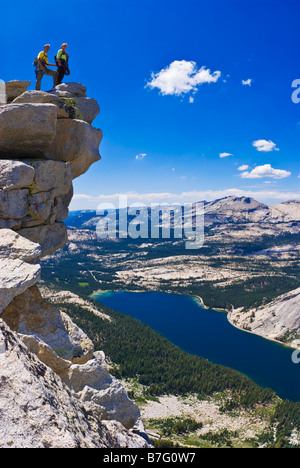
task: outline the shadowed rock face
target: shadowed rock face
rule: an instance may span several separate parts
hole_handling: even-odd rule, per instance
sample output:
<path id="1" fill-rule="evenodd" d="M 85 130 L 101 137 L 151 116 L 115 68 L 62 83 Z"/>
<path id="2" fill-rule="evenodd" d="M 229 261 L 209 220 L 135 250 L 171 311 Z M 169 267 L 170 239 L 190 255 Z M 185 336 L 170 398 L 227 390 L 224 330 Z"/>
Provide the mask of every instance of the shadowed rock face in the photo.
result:
<path id="1" fill-rule="evenodd" d="M 57 130 L 54 140 L 52 144 L 45 153 L 46 158 L 69 162 L 72 164 L 74 179 L 85 173 L 92 164 L 100 160 L 100 157 L 98 149 L 102 139 L 102 131 L 91 127 L 88 123 L 78 120 L 64 119 L 60 119 L 57 124 Z"/>
<path id="2" fill-rule="evenodd" d="M 100 159 L 99 148 L 103 133 L 90 125 L 100 110 L 96 101 L 87 98 L 85 86 L 74 83 L 59 85 L 53 94 L 26 90 L 29 83 L 11 82 L 6 87 L 9 104 L 0 107 L 0 350 L 0 447 L 33 448 L 53 447 L 57 448 L 148 447 L 146 439 L 129 431 L 135 427 L 143 431 L 139 409 L 129 398 L 121 384 L 110 375 L 103 352 L 94 353 L 93 343 L 71 320 L 68 316 L 43 299 L 36 285 L 40 278 L 40 259 L 55 252 L 68 242 L 66 226 L 63 221 L 68 215 L 68 208 L 73 195 L 73 179 L 86 172 L 92 164 Z"/>

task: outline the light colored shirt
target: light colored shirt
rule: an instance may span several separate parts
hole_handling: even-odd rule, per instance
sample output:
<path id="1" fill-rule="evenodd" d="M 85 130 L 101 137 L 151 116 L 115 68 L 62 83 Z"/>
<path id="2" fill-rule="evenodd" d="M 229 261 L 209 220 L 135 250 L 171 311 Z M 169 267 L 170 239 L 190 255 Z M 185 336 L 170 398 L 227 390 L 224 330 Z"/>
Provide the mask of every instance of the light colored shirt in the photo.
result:
<path id="1" fill-rule="evenodd" d="M 57 54 L 57 60 L 64 59 L 62 60 L 67 60 L 67 56 L 65 52 L 61 49 L 60 49 Z"/>

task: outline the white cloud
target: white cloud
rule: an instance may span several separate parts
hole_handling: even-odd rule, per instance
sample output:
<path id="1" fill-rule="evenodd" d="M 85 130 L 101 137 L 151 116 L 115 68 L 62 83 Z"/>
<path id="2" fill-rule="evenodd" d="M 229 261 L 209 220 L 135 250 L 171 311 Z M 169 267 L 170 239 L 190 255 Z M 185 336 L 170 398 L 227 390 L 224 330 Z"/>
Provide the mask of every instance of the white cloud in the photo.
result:
<path id="1" fill-rule="evenodd" d="M 92 197 L 86 194 L 76 194 L 73 196 L 73 200 L 88 200 Z"/>
<path id="2" fill-rule="evenodd" d="M 246 80 L 242 80 L 242 84 L 245 86 L 250 86 L 251 88 L 252 84 L 252 79 L 248 79 Z"/>
<path id="3" fill-rule="evenodd" d="M 253 145 L 258 151 L 263 152 L 279 151 L 279 148 L 277 148 L 276 144 L 270 140 L 269 141 L 265 140 L 261 139 L 263 140 L 258 140 L 253 142 Z"/>
<path id="4" fill-rule="evenodd" d="M 223 153 L 220 153 L 219 156 L 221 158 L 226 158 L 234 155 L 230 153 L 225 153 L 227 152 Z"/>
<path id="5" fill-rule="evenodd" d="M 136 155 L 135 159 L 137 160 L 141 160 L 146 159 L 144 158 L 148 155 L 144 153 L 139 153 L 141 154 Z"/>
<path id="6" fill-rule="evenodd" d="M 195 93 L 198 91 L 198 87 L 205 83 L 216 83 L 221 76 L 221 71 L 216 71 L 211 74 L 211 71 L 205 67 L 198 68 L 196 62 L 183 60 L 181 61 L 175 61 L 165 68 L 156 74 L 152 72 L 151 79 L 147 84 L 146 87 L 155 88 L 159 89 L 162 95 L 176 95 L 178 96 L 192 92 Z"/>
<path id="7" fill-rule="evenodd" d="M 88 209 L 96 209 L 100 203 L 111 203 L 118 207 L 120 196 L 126 196 L 129 205 L 136 203 L 143 203 L 147 204 L 156 203 L 191 203 L 205 200 L 210 201 L 231 196 L 244 197 L 250 197 L 267 204 L 282 202 L 290 200 L 300 200 L 300 191 L 296 192 L 265 189 L 263 190 L 251 190 L 232 188 L 220 190 L 193 191 L 178 193 L 163 192 L 161 193 L 141 193 L 133 192 L 94 196 L 90 195 L 75 195 L 72 201 L 71 210 Z"/>
<path id="8" fill-rule="evenodd" d="M 249 166 L 247 165 L 243 165 L 239 167 L 238 170 L 241 171 L 245 171 L 249 169 Z"/>
<path id="9" fill-rule="evenodd" d="M 270 164 L 264 164 L 266 165 L 258 166 L 250 172 L 248 171 L 241 174 L 242 179 L 243 178 L 252 179 L 269 178 L 276 179 L 281 179 L 289 177 L 291 174 L 291 172 L 284 170 L 276 169 L 272 168 Z"/>

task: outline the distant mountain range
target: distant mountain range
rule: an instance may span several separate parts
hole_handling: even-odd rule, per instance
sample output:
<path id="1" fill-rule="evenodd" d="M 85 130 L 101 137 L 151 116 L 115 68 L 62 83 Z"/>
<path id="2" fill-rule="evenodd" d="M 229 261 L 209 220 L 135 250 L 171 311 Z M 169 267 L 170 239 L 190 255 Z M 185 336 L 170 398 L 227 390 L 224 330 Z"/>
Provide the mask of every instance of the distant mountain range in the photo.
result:
<path id="1" fill-rule="evenodd" d="M 72 284 L 75 294 L 83 288 L 87 294 L 99 289 L 112 290 L 164 291 L 199 296 L 208 307 L 226 309 L 230 314 L 230 320 L 234 325 L 272 339 L 277 339 L 292 346 L 300 346 L 299 302 L 300 292 L 300 201 L 289 201 L 272 206 L 268 206 L 251 198 L 234 196 L 203 203 L 205 227 L 204 246 L 194 251 L 185 247 L 185 240 L 166 237 L 141 239 L 126 238 L 102 239 L 97 236 L 96 227 L 100 219 L 95 210 L 84 210 L 70 213 L 67 222 L 69 238 L 69 244 L 50 260 L 44 262 L 44 275 L 49 282 Z M 151 223 L 151 212 L 145 222 Z M 161 218 L 165 222 L 168 216 L 164 213 Z M 192 209 L 188 216 L 195 214 Z"/>
<path id="2" fill-rule="evenodd" d="M 205 225 L 210 226 L 218 224 L 231 223 L 243 224 L 246 223 L 269 223 L 273 224 L 282 223 L 300 222 L 300 201 L 294 200 L 271 206 L 266 205 L 248 197 L 236 197 L 233 196 L 209 202 L 203 201 L 205 217 Z M 96 226 L 100 218 L 97 214 L 96 210 L 83 210 L 79 211 L 70 212 L 69 216 L 66 222 L 68 227 L 92 229 Z"/>

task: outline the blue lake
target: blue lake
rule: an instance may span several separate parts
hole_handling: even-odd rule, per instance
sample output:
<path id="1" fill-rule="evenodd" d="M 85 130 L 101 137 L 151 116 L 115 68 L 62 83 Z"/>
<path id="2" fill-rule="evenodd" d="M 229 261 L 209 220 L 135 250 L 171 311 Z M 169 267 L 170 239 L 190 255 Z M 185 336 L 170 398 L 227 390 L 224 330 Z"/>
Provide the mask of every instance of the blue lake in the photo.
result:
<path id="1" fill-rule="evenodd" d="M 148 325 L 186 352 L 200 356 L 218 364 L 224 365 L 240 371 L 262 386 L 272 388 L 280 397 L 300 402 L 300 366 L 293 363 L 291 358 L 293 350 L 284 346 L 257 336 L 237 329 L 228 322 L 226 313 L 202 308 L 198 300 L 192 297 L 154 292 L 136 293 L 122 291 L 120 292 L 97 292 L 92 297 L 101 303 L 117 311 L 135 318 Z"/>

